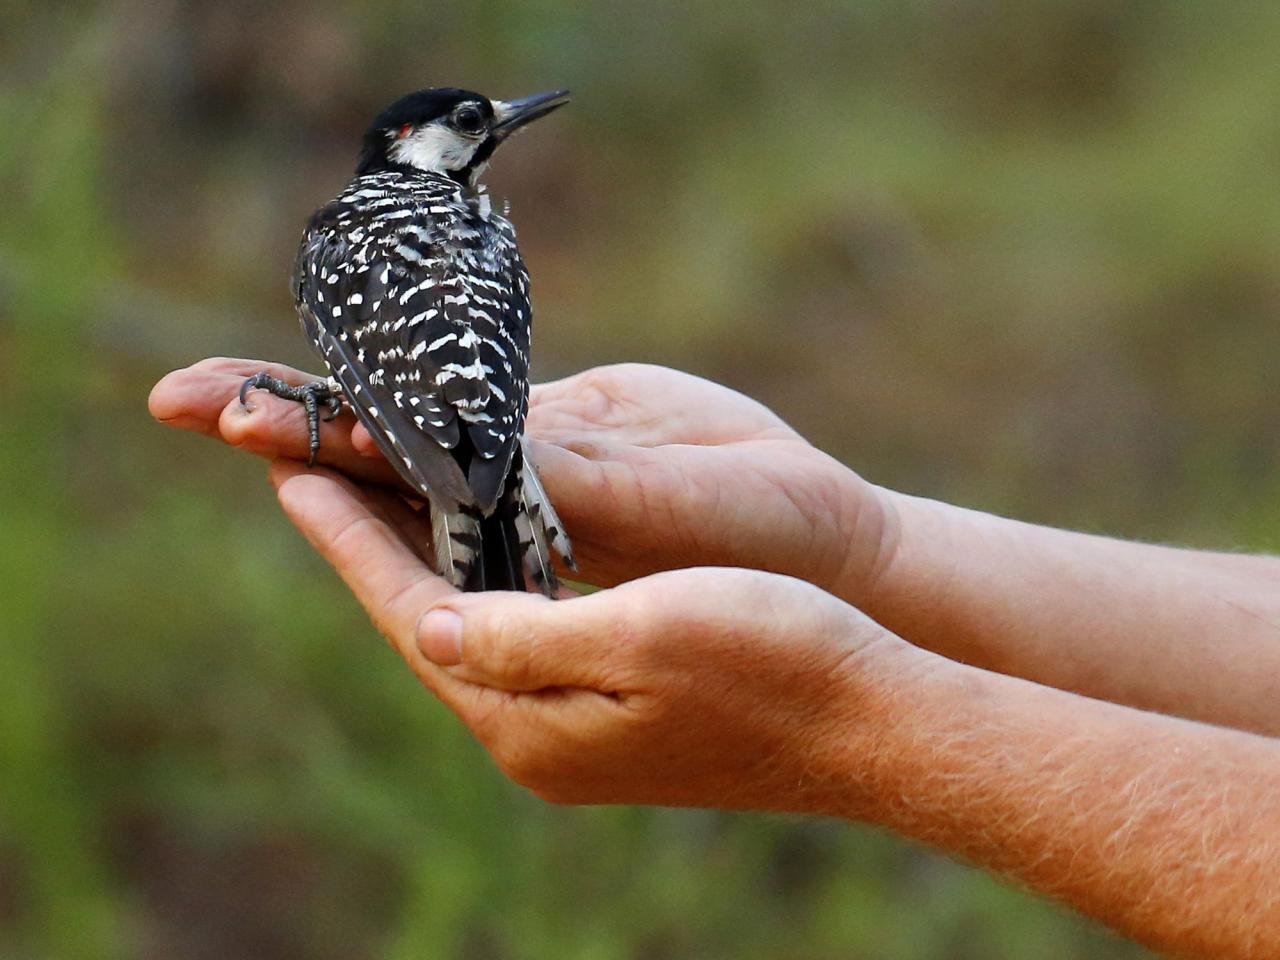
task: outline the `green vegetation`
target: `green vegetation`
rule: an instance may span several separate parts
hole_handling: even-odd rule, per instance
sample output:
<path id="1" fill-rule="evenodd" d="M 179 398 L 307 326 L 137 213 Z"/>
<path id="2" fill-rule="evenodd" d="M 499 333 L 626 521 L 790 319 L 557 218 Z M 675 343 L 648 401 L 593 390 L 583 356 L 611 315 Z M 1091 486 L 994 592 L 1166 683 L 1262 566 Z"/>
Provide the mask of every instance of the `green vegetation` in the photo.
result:
<path id="1" fill-rule="evenodd" d="M 344 182 L 366 117 L 405 89 L 448 81 L 508 96 L 566 84 L 578 102 L 500 156 L 490 182 L 496 196 L 511 196 L 536 288 L 539 372 L 545 377 L 621 358 L 667 363 L 722 379 L 760 398 L 874 481 L 1038 521 L 1198 545 L 1273 550 L 1280 546 L 1280 58 L 1280 6 L 1164 0 L 827 0 L 804 6 L 514 2 L 40 3 L 0 4 L 0 484 L 0 960 L 116 958 L 758 958 L 911 960 L 1121 958 L 1146 955 L 1052 905 L 871 829 L 823 822 L 693 811 L 547 808 L 504 781 L 449 715 L 420 691 L 338 585 L 276 512 L 259 464 L 149 423 L 145 392 L 164 371 L 214 352 L 308 363 L 283 282 L 304 217 Z"/>

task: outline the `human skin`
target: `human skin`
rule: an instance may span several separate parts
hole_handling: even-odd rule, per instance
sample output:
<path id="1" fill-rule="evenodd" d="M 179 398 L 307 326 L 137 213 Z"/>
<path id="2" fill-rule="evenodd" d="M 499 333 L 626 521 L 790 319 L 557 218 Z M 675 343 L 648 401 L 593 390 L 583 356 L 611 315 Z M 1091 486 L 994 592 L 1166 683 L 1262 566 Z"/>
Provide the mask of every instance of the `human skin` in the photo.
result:
<path id="1" fill-rule="evenodd" d="M 326 425 L 321 455 L 363 484 L 277 458 L 270 473 L 287 514 L 341 574 L 410 668 L 472 729 L 507 774 L 549 800 L 579 803 L 630 802 L 815 812 L 875 822 L 1017 878 L 1159 949 L 1185 956 L 1274 956 L 1280 937 L 1280 746 L 1270 737 L 1182 720 L 1053 689 L 1045 683 L 1256 729 L 1276 728 L 1270 705 L 1233 703 L 1270 689 L 1249 673 L 1268 669 L 1275 655 L 1255 617 L 1277 619 L 1267 605 L 1277 576 L 1268 560 L 1189 554 L 1060 533 L 914 501 L 871 487 L 809 447 L 763 409 L 721 388 L 665 371 L 628 366 L 541 389 L 530 417 L 537 461 L 583 559 L 584 577 L 619 587 L 560 602 L 516 594 L 459 595 L 427 569 L 415 548 L 425 533 L 421 518 L 393 493 L 395 478 L 348 421 Z M 240 380 L 262 364 L 222 361 L 172 374 L 151 395 L 156 417 L 276 458 L 306 456 L 300 413 L 290 405 L 256 395 L 252 412 L 231 401 Z M 1211 676 L 1206 659 L 1222 645 L 1258 658 L 1250 669 Z M 737 569 L 682 569 L 649 575 L 651 567 L 754 561 L 792 576 Z M 926 647 L 1031 677 L 1036 683 L 961 664 Z M 1166 665 L 1186 644 L 1200 671 Z M 896 618 L 918 632 L 907 642 L 884 627 Z M 879 624 L 835 596 L 857 597 Z M 729 501 L 750 496 L 752 511 Z M 831 541 L 850 546 L 846 561 Z"/>
<path id="2" fill-rule="evenodd" d="M 739 566 L 793 575 L 844 599 L 907 640 L 958 661 L 1117 703 L 1269 734 L 1280 734 L 1280 558 L 1168 549 L 1035 526 L 878 488 L 815 448 L 762 405 L 720 385 L 659 367 L 628 364 L 601 368 L 534 388 L 528 424 L 534 460 L 573 539 L 583 582 L 606 587 L 658 571 L 694 566 Z M 294 383 L 314 378 L 298 371 L 257 361 L 214 359 L 168 376 L 151 395 L 157 417 L 268 457 L 305 458 L 305 431 L 299 405 L 255 392 L 252 413 L 232 401 L 241 379 L 265 366 Z M 349 475 L 395 487 L 401 482 L 348 414 L 323 428 L 320 460 Z"/>

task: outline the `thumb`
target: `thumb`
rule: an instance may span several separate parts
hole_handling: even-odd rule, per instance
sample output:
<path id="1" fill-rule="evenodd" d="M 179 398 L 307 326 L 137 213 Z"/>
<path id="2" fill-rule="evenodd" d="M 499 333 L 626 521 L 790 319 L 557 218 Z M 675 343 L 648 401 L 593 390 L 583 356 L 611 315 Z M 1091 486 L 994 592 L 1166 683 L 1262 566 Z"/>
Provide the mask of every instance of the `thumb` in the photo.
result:
<path id="1" fill-rule="evenodd" d="M 553 687 L 573 686 L 611 692 L 611 677 L 617 678 L 620 664 L 629 659 L 632 650 L 618 639 L 628 634 L 622 617 L 627 616 L 606 590 L 593 595 L 553 601 L 539 595 L 499 593 L 471 594 L 454 598 L 427 611 L 418 622 L 415 638 L 419 653 L 454 676 L 470 683 L 513 691 L 533 691 Z"/>

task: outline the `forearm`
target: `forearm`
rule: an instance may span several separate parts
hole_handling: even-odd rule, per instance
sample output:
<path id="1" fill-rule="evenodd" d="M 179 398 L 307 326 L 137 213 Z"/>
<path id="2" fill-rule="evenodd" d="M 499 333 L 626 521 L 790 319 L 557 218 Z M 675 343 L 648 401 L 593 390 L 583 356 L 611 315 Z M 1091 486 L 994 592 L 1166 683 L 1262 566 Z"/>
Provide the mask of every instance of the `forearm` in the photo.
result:
<path id="1" fill-rule="evenodd" d="M 953 659 L 1101 699 L 1266 733 L 1280 733 L 1280 559 L 1219 555 L 1125 542 L 1041 527 L 898 494 L 888 494 L 887 559 L 872 584 L 847 597 L 899 635 Z"/>
<path id="2" fill-rule="evenodd" d="M 1151 947 L 1181 955 L 1247 958 L 1276 955 L 1280 942 L 1280 745 L 1267 738 L 1128 709 L 967 667 L 915 650 L 877 682 L 878 695 L 867 696 L 863 657 L 851 665 L 852 699 L 866 706 L 862 727 L 846 724 L 843 735 L 847 801 L 830 811 L 851 819 L 868 820 L 1013 877 L 1043 893 L 1065 901 Z"/>

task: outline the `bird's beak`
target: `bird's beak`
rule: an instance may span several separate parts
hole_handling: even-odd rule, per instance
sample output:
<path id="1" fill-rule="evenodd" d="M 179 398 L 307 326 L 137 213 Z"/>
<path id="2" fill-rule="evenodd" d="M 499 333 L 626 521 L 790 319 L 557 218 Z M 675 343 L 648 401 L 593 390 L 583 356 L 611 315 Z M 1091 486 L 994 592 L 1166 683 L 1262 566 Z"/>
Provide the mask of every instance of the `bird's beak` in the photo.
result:
<path id="1" fill-rule="evenodd" d="M 569 90 L 556 90 L 509 101 L 492 100 L 495 121 L 490 131 L 501 139 L 527 124 L 548 114 L 569 102 Z"/>

